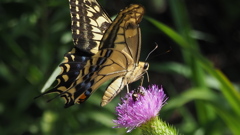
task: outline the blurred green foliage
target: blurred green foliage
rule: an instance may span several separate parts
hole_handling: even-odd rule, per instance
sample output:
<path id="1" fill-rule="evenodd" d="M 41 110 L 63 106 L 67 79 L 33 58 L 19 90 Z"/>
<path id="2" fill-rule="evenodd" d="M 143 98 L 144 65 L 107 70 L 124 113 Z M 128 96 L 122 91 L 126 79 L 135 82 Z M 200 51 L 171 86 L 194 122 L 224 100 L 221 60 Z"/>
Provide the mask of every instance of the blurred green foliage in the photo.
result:
<path id="1" fill-rule="evenodd" d="M 161 118 L 178 128 L 181 133 L 190 135 L 217 134 L 240 134 L 239 128 L 240 114 L 239 74 L 240 62 L 240 17 L 240 1 L 235 0 L 229 1 L 206 0 L 182 1 L 176 0 L 122 1 L 116 0 L 112 1 L 100 0 L 103 6 L 111 16 L 116 14 L 120 9 L 131 3 L 140 3 L 146 7 L 146 16 L 140 25 L 142 32 L 142 50 L 141 59 L 143 60 L 155 45 L 155 41 L 160 47 L 151 55 L 149 60 L 150 66 L 149 74 L 150 78 L 150 83 L 162 85 L 169 96 L 168 104 L 164 106 L 160 114 Z M 106 85 L 101 88 L 85 103 L 81 105 L 75 105 L 67 109 L 63 108 L 63 102 L 58 98 L 47 104 L 48 96 L 33 100 L 34 97 L 40 94 L 41 89 L 53 71 L 62 60 L 64 54 L 73 46 L 71 38 L 69 9 L 67 0 L 40 0 L 35 1 L 29 0 L 1 0 L 0 5 L 0 77 L 1 83 L 0 87 L 1 91 L 0 99 L 0 135 L 20 134 L 27 135 L 31 134 L 48 135 L 102 135 L 125 134 L 126 129 L 113 129 L 112 119 L 116 118 L 114 109 L 119 101 L 119 96 L 115 98 L 112 102 L 105 107 L 99 107 L 102 94 Z M 134 130 L 131 134 L 140 134 L 140 130 Z M 144 86 L 148 86 L 147 82 Z"/>

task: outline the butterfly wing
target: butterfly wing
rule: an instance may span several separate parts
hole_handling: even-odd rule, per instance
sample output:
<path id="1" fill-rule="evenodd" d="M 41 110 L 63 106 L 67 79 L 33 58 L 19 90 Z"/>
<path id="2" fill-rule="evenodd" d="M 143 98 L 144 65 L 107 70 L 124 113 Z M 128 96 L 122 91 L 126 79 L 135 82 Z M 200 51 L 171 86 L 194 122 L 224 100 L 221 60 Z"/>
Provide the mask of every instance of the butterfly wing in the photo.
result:
<path id="1" fill-rule="evenodd" d="M 90 95 L 101 85 L 109 79 L 113 79 L 113 82 L 109 86 L 107 90 L 109 92 L 110 87 L 114 90 L 108 99 L 104 101 L 104 105 L 112 100 L 113 97 L 126 85 L 131 82 L 136 81 L 137 77 L 143 74 L 143 68 L 138 66 L 138 62 L 140 53 L 140 31 L 138 24 L 141 20 L 144 11 L 142 7 L 138 5 L 131 5 L 127 8 L 121 11 L 112 24 L 108 27 L 111 21 L 106 15 L 96 1 L 71 0 L 70 5 L 72 21 L 72 28 L 73 40 L 75 47 L 65 55 L 65 61 L 60 66 L 62 71 L 56 79 L 58 83 L 54 88 L 42 94 L 43 95 L 55 92 L 65 99 L 65 107 L 69 107 L 75 103 L 81 103 L 87 100 Z M 103 12 L 102 14 L 96 13 L 95 15 L 96 10 L 98 12 Z M 139 69 L 140 73 L 139 73 L 134 69 Z M 136 77 L 131 78 L 131 74 Z M 94 18 L 98 20 L 91 19 Z"/>
<path id="2" fill-rule="evenodd" d="M 84 69 L 88 71 L 93 71 L 88 73 L 87 78 L 84 76 L 80 77 L 76 86 L 77 89 L 73 88 L 75 92 L 76 97 L 71 98 L 77 103 L 81 103 L 87 100 L 88 97 L 102 84 L 108 80 L 115 78 L 111 86 L 111 88 L 114 84 L 116 88 L 117 86 L 119 91 L 125 86 L 127 82 L 124 78 L 130 68 L 134 67 L 136 60 L 138 64 L 140 46 L 139 39 L 140 32 L 138 24 L 140 22 L 139 19 L 141 19 L 144 11 L 142 6 L 138 5 L 131 5 L 120 12 L 116 18 L 113 22 L 109 27 L 105 33 L 100 44 L 99 52 L 93 56 L 89 62 L 91 63 L 87 64 Z M 98 67 L 92 70 L 93 65 Z M 86 85 L 90 87 L 85 88 Z M 127 44 L 134 43 L 131 45 Z M 112 95 L 111 99 L 114 97 Z M 119 92 L 115 92 L 116 94 Z M 132 32 L 134 33 L 127 33 Z"/>
<path id="3" fill-rule="evenodd" d="M 104 10 L 99 4 L 96 0 L 71 0 L 69 1 L 70 7 L 71 21 L 71 26 L 73 41 L 75 47 L 83 52 L 86 52 L 92 54 L 96 54 L 98 51 L 98 47 L 99 49 L 100 42 L 104 34 L 106 29 L 108 28 L 112 21 L 111 20 L 105 12 Z"/>
<path id="4" fill-rule="evenodd" d="M 71 20 L 71 26 L 73 41 L 74 45 L 75 45 L 73 49 L 65 55 L 64 60 L 59 66 L 61 68 L 61 72 L 56 78 L 57 84 L 54 88 L 47 91 L 38 96 L 39 97 L 46 94 L 51 93 L 57 93 L 65 99 L 67 104 L 72 104 L 73 102 L 70 103 L 69 97 L 73 95 L 71 91 L 68 91 L 75 85 L 77 78 L 84 72 L 80 73 L 80 72 L 86 65 L 88 60 L 95 54 L 97 53 L 99 48 L 100 42 L 106 30 L 112 22 L 111 20 L 96 0 L 69 0 Z"/>
<path id="5" fill-rule="evenodd" d="M 125 63 L 124 68 L 125 71 L 123 75 L 117 76 L 110 84 L 104 94 L 102 99 L 101 106 L 103 106 L 110 102 L 126 85 L 139 79 L 146 71 L 148 69 L 148 64 L 145 64 L 145 62 L 139 62 L 140 51 L 141 45 L 141 40 L 140 38 L 141 36 L 139 24 L 143 16 L 144 12 L 144 8 L 140 5 L 134 4 L 135 5 L 131 5 L 126 9 L 120 12 L 119 16 L 123 16 L 115 19 L 113 23 L 106 32 L 103 38 L 104 43 L 103 41 L 100 45 L 100 50 L 106 46 L 103 46 L 107 43 L 109 44 L 107 45 L 115 43 L 114 44 L 114 49 L 119 50 L 123 53 L 125 58 L 121 58 L 126 60 L 127 62 Z M 110 33 L 115 31 L 116 29 L 118 34 L 115 39 L 116 40 L 113 40 L 115 35 L 112 34 L 108 34 L 111 35 L 107 37 L 105 36 L 108 32 Z M 116 57 L 116 62 L 121 63 L 121 59 L 120 57 Z M 121 23 L 120 24 L 113 26 L 115 21 L 119 23 Z M 115 20 L 120 19 L 117 21 Z"/>
<path id="6" fill-rule="evenodd" d="M 60 66 L 62 71 L 56 80 L 60 83 L 54 88 L 61 87 L 64 92 L 69 89 L 75 85 L 74 83 L 79 75 L 85 74 L 87 72 L 81 73 L 80 71 L 85 67 L 88 60 L 95 54 L 99 51 L 100 42 L 106 30 L 112 22 L 111 20 L 96 0 L 71 0 L 69 1 L 71 20 L 71 28 L 72 32 L 73 42 L 75 46 L 72 50 L 65 55 L 65 60 Z"/>

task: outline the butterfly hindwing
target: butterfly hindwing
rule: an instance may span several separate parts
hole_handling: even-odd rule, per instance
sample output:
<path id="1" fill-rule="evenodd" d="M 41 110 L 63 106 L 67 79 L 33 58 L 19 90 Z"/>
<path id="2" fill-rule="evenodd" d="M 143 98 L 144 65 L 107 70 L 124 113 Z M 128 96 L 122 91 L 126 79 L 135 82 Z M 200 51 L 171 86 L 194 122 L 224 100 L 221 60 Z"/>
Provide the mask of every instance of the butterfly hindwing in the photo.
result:
<path id="1" fill-rule="evenodd" d="M 66 102 L 69 106 L 74 103 L 71 99 L 74 94 L 72 87 L 76 85 L 76 80 L 83 74 L 88 74 L 81 70 L 86 66 L 88 60 L 96 53 L 98 52 L 99 45 L 102 38 L 106 30 L 112 22 L 111 20 L 96 0 L 69 0 L 70 11 L 71 19 L 71 27 L 74 46 L 72 50 L 65 55 L 64 60 L 59 66 L 62 70 L 60 74 L 56 78 L 57 85 L 52 89 L 41 94 L 37 97 L 50 93 L 57 93 L 64 98 Z"/>

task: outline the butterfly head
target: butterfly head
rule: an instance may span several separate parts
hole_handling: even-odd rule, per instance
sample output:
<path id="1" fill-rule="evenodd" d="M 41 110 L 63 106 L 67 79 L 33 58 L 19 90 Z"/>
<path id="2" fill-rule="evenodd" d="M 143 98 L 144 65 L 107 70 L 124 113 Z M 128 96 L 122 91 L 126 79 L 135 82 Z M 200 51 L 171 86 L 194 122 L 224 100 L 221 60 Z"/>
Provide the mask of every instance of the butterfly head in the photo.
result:
<path id="1" fill-rule="evenodd" d="M 149 63 L 147 62 L 142 62 L 144 63 L 143 68 L 146 72 L 149 68 Z"/>
<path id="2" fill-rule="evenodd" d="M 140 60 L 138 67 L 138 68 L 142 70 L 142 72 L 144 72 L 148 70 L 149 68 L 149 63 L 147 62 L 141 62 Z"/>

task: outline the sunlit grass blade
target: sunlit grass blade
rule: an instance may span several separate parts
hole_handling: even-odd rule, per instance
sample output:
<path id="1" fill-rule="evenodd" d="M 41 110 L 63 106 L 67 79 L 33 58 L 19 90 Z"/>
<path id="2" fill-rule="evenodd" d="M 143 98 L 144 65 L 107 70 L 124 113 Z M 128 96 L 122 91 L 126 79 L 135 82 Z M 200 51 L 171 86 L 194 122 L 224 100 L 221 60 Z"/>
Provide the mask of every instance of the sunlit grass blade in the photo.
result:
<path id="1" fill-rule="evenodd" d="M 49 87 L 50 89 L 51 84 L 52 85 L 56 78 L 58 76 L 61 71 L 62 70 L 58 67 L 56 67 L 54 71 L 46 82 L 41 90 L 41 93 L 45 92 Z"/>

